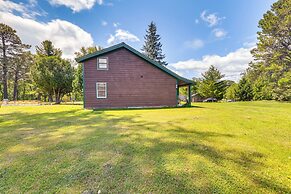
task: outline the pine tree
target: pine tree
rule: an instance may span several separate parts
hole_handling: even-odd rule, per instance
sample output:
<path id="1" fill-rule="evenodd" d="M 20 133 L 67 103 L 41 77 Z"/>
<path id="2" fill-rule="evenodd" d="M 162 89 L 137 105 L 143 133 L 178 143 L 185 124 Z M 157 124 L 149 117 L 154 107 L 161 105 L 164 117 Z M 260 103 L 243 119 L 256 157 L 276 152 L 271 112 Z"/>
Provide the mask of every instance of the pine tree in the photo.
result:
<path id="1" fill-rule="evenodd" d="M 252 86 L 249 81 L 244 75 L 239 82 L 236 90 L 236 97 L 241 101 L 249 101 L 253 99 L 253 93 Z"/>
<path id="2" fill-rule="evenodd" d="M 27 45 L 22 44 L 22 43 L 15 30 L 6 24 L 0 23 L 0 63 L 2 76 L 3 92 L 3 99 L 8 99 L 8 74 L 10 70 L 13 66 L 14 65 L 13 60 L 15 58 L 21 53 L 22 53 L 24 48 L 29 48 L 29 46 Z"/>
<path id="3" fill-rule="evenodd" d="M 210 97 L 220 99 L 222 99 L 225 91 L 225 82 L 221 80 L 224 76 L 220 71 L 213 66 L 210 66 L 208 70 L 204 73 L 202 75 L 202 80 L 199 82 L 198 83 L 197 91 L 201 96 L 209 98 L 207 97 Z"/>
<path id="4" fill-rule="evenodd" d="M 162 52 L 162 45 L 160 41 L 161 37 L 157 33 L 157 28 L 155 23 L 153 22 L 152 21 L 149 25 L 147 31 L 146 29 L 146 34 L 144 38 L 145 40 L 144 46 L 143 46 L 142 50 L 144 53 L 146 55 L 151 59 L 156 61 L 163 65 L 167 65 L 167 64 L 164 60 L 165 56 Z"/>
<path id="5" fill-rule="evenodd" d="M 256 62 L 251 63 L 247 72 L 247 76 L 253 84 L 254 99 L 258 100 L 267 99 L 283 100 L 290 101 L 291 99 L 291 45 L 291 8 L 291 0 L 279 0 L 272 5 L 271 10 L 267 11 L 259 22 L 259 28 L 261 29 L 258 33 L 258 40 L 257 47 L 251 51 Z"/>
<path id="6" fill-rule="evenodd" d="M 19 94 L 19 81 L 27 81 L 28 77 L 29 70 L 31 66 L 33 63 L 33 56 L 29 51 L 21 53 L 18 57 L 16 57 L 13 61 L 14 65 L 13 66 L 11 69 L 13 71 L 11 71 L 13 79 L 13 99 L 14 101 L 18 100 Z"/>
<path id="7" fill-rule="evenodd" d="M 59 49 L 54 47 L 53 43 L 49 40 L 44 40 L 46 41 L 41 42 L 41 45 L 40 46 L 36 46 L 36 52 L 38 56 L 56 56 L 61 57 L 62 53 L 63 52 Z"/>
<path id="8" fill-rule="evenodd" d="M 233 83 L 232 85 L 227 88 L 225 93 L 224 98 L 228 100 L 236 100 L 237 98 L 236 93 L 238 86 L 238 84 L 237 83 Z"/>

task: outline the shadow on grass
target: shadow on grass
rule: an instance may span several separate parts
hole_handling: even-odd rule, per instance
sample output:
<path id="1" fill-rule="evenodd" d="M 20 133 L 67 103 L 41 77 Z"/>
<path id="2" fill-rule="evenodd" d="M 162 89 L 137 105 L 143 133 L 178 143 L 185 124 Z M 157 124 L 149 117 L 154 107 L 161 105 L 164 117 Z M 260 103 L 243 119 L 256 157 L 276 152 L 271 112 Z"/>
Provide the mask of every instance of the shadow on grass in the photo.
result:
<path id="1" fill-rule="evenodd" d="M 193 105 L 189 106 L 185 106 L 175 107 L 144 107 L 138 108 L 140 107 L 133 108 L 135 107 L 129 108 L 102 108 L 94 109 L 92 110 L 96 112 L 100 111 L 104 111 L 117 110 L 131 110 L 129 111 L 134 110 L 152 110 L 169 109 L 174 109 L 172 110 L 179 109 L 183 109 L 200 108 L 205 108 L 205 107 Z"/>
<path id="2" fill-rule="evenodd" d="M 89 191 L 95 193 L 99 190 L 106 193 L 140 192 L 145 193 L 187 193 L 200 192 L 205 193 L 222 192 L 227 188 L 231 187 L 230 191 L 245 192 L 254 192 L 257 188 L 250 188 L 250 184 L 255 184 L 261 189 L 285 192 L 289 189 L 275 182 L 258 175 L 253 176 L 252 172 L 265 166 L 260 160 L 265 157 L 262 153 L 236 149 L 220 150 L 213 145 L 218 139 L 227 138 L 235 139 L 234 134 L 228 134 L 183 128 L 178 122 L 172 121 L 165 124 L 157 122 L 143 121 L 141 114 L 131 115 L 115 115 L 109 110 L 88 111 L 76 110 L 42 113 L 11 113 L 3 115 L 6 121 L 12 121 L 0 130 L 1 145 L 0 154 L 0 192 L 6 191 L 31 192 L 35 191 L 58 192 L 63 192 L 70 188 Z M 231 171 L 235 171 L 235 174 L 239 174 L 249 181 L 245 185 L 238 181 Z M 229 185 L 215 185 L 217 177 Z M 231 163 L 233 168 L 229 173 L 225 167 L 225 163 Z M 16 149 L 18 145 L 22 145 L 24 149 Z"/>

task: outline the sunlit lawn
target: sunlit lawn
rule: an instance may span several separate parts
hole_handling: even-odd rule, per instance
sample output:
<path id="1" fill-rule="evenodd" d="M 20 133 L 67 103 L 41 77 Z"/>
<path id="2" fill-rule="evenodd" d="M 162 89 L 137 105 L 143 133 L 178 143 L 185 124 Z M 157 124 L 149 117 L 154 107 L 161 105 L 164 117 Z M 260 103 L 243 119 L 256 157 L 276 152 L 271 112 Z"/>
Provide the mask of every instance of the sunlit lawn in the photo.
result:
<path id="1" fill-rule="evenodd" d="M 242 102 L 240 103 L 207 103 L 193 104 L 197 107 L 187 108 L 129 110 L 109 110 L 97 111 L 85 110 L 79 105 L 8 107 L 0 107 L 0 193 L 27 193 L 40 192 L 80 193 L 85 192 L 100 193 L 191 193 L 195 192 L 206 193 L 274 193 L 278 192 L 285 193 L 291 193 L 291 104 L 271 102 Z"/>

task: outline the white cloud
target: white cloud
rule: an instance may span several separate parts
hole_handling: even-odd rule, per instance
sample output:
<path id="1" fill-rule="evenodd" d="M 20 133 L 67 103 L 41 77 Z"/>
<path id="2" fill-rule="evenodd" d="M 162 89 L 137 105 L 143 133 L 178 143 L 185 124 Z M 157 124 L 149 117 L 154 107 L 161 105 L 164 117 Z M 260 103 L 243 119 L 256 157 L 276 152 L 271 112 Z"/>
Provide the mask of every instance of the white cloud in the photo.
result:
<path id="1" fill-rule="evenodd" d="M 244 41 L 243 46 L 248 48 L 256 46 L 256 41 L 251 41 L 253 42 L 245 42 Z"/>
<path id="2" fill-rule="evenodd" d="M 26 7 L 21 3 L 18 4 L 10 1 L 0 1 L 0 11 L 5 11 L 11 13 L 14 11 L 20 12 L 24 12 L 26 9 Z"/>
<path id="3" fill-rule="evenodd" d="M 94 6 L 96 2 L 100 5 L 103 4 L 103 0 L 49 0 L 50 4 L 55 5 L 63 5 L 69 8 L 74 12 L 78 12 L 85 9 L 90 9 Z"/>
<path id="4" fill-rule="evenodd" d="M 113 27 L 118 27 L 120 24 L 121 23 L 115 22 L 113 23 Z"/>
<path id="5" fill-rule="evenodd" d="M 133 34 L 128 31 L 122 29 L 118 29 L 116 30 L 114 35 L 110 34 L 110 36 L 108 40 L 107 41 L 108 44 L 113 44 L 118 42 L 125 41 L 135 42 L 140 41 L 138 37 L 137 36 Z"/>
<path id="6" fill-rule="evenodd" d="M 31 6 L 36 6 L 37 4 L 37 0 L 30 0 L 28 1 Z"/>
<path id="7" fill-rule="evenodd" d="M 215 36 L 215 37 L 220 38 L 222 38 L 226 36 L 227 34 L 227 33 L 224 29 L 218 28 L 217 28 L 213 30 L 213 32 Z"/>
<path id="8" fill-rule="evenodd" d="M 93 44 L 93 40 L 90 34 L 82 29 L 78 26 L 67 21 L 58 19 L 50 21 L 46 23 L 33 20 L 34 19 L 20 17 L 8 12 L 0 11 L 0 21 L 10 26 L 15 29 L 17 33 L 24 43 L 32 45 L 33 52 L 34 52 L 35 46 L 40 44 L 43 40 L 51 40 L 57 48 L 61 48 L 63 52 L 63 56 L 67 58 L 74 58 L 74 52 L 78 50 L 83 46 L 89 46 Z"/>
<path id="9" fill-rule="evenodd" d="M 11 13 L 16 13 L 21 15 L 22 17 L 27 18 L 33 18 L 36 16 L 40 16 L 48 14 L 42 10 L 38 10 L 34 9 L 37 4 L 37 2 L 33 0 L 31 0 L 28 2 L 30 3 L 26 5 L 22 3 L 15 3 L 11 1 L 6 1 L 0 0 L 0 12 Z"/>
<path id="10" fill-rule="evenodd" d="M 213 65 L 219 69 L 222 73 L 226 75 L 225 79 L 230 79 L 236 81 L 240 78 L 240 74 L 248 67 L 248 63 L 252 61 L 253 59 L 251 54 L 250 53 L 251 48 L 240 48 L 233 52 L 231 52 L 224 56 L 214 55 L 207 55 L 203 56 L 201 60 L 190 59 L 185 61 L 180 61 L 176 63 L 170 64 L 169 66 L 173 68 L 177 71 L 193 71 L 193 75 L 195 73 L 201 75 L 201 73 L 205 72 L 209 67 L 209 66 Z"/>
<path id="11" fill-rule="evenodd" d="M 102 21 L 101 24 L 103 26 L 107 26 L 108 23 L 106 21 Z"/>
<path id="12" fill-rule="evenodd" d="M 110 36 L 107 41 L 108 44 L 113 44 L 115 40 L 115 38 L 111 33 Z"/>
<path id="13" fill-rule="evenodd" d="M 257 36 L 255 33 L 254 35 L 246 37 L 245 39 L 245 43 L 244 41 L 243 46 L 247 48 L 254 47 L 256 46 L 257 42 Z"/>
<path id="14" fill-rule="evenodd" d="M 184 76 L 184 73 L 180 71 L 178 71 L 174 69 L 171 67 L 166 67 L 168 68 L 175 73 L 181 76 Z"/>
<path id="15" fill-rule="evenodd" d="M 204 46 L 204 42 L 203 41 L 199 39 L 194 39 L 196 40 L 186 42 L 185 45 L 188 47 L 196 49 L 201 48 Z"/>
<path id="16" fill-rule="evenodd" d="M 225 17 L 222 18 L 218 17 L 216 13 L 213 13 L 207 14 L 207 12 L 205 9 L 201 14 L 200 16 L 202 20 L 206 22 L 206 24 L 207 22 L 209 26 L 212 27 L 218 24 L 220 20 L 225 19 Z"/>

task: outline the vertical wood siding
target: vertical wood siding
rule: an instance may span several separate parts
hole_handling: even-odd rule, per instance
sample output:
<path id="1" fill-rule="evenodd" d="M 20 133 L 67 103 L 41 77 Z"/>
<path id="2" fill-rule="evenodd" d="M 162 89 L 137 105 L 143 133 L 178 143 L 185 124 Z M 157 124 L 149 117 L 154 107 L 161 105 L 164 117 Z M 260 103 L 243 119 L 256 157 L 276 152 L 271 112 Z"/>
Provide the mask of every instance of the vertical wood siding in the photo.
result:
<path id="1" fill-rule="evenodd" d="M 108 57 L 108 62 L 109 66 L 107 71 L 103 70 L 97 70 L 97 58 L 90 59 L 84 62 L 84 70 L 85 108 L 111 108 L 134 107 L 166 106 L 176 106 L 176 79 L 152 65 L 124 48 L 121 48 L 106 54 L 102 55 Z M 96 94 L 96 82 L 107 82 L 107 99 L 97 99 Z"/>

